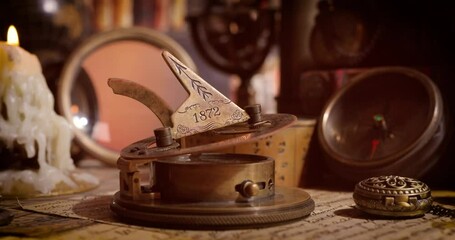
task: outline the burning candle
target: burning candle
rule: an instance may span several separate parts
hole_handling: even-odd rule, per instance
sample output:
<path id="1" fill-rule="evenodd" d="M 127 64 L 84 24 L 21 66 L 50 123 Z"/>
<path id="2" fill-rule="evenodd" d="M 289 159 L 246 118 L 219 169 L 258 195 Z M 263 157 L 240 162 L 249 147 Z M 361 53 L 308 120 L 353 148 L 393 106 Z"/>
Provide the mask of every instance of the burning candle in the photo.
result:
<path id="1" fill-rule="evenodd" d="M 12 25 L 11 25 L 8 30 L 7 35 L 7 44 L 17 46 L 19 46 L 19 41 L 18 34 L 16 28 Z"/>
<path id="2" fill-rule="evenodd" d="M 62 184 L 70 188 L 78 187 L 70 173 L 75 169 L 70 153 L 72 133 L 69 123 L 62 117 L 56 114 L 54 110 L 54 98 L 48 87 L 41 70 L 41 66 L 37 57 L 19 46 L 18 34 L 14 27 L 10 27 L 7 35 L 8 41 L 0 43 L 0 143 L 7 148 L 0 151 L 17 151 L 18 146 L 26 152 L 26 159 L 20 161 L 37 161 L 39 168 L 22 170 L 4 169 L 0 170 L 0 194 L 18 194 L 25 195 L 29 193 L 19 192 L 25 189 L 33 189 L 34 194 L 48 194 L 56 190 L 57 185 Z"/>

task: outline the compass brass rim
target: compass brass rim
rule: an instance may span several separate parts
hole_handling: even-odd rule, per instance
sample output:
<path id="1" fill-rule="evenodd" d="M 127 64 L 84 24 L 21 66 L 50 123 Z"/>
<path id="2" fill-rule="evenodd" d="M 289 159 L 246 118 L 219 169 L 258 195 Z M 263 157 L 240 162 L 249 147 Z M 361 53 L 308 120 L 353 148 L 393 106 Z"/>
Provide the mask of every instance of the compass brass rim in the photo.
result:
<path id="1" fill-rule="evenodd" d="M 277 187 L 276 195 L 269 198 L 250 202 L 239 202 L 209 203 L 205 202 L 193 203 L 169 203 L 156 201 L 141 202 L 123 199 L 119 193 L 115 194 L 110 208 L 118 215 L 126 220 L 145 225 L 172 228 L 205 229 L 203 228 L 218 229 L 247 228 L 273 225 L 291 221 L 301 219 L 309 215 L 314 209 L 314 202 L 308 193 L 301 189 L 295 188 Z"/>
<path id="2" fill-rule="evenodd" d="M 155 137 L 147 138 L 134 143 L 128 146 L 121 151 L 121 158 L 133 160 L 136 159 L 155 159 L 176 156 L 193 153 L 205 152 L 227 147 L 241 143 L 248 143 L 270 135 L 281 129 L 289 126 L 297 120 L 297 118 L 290 114 L 264 114 L 262 117 L 265 122 L 268 122 L 268 124 L 258 128 L 252 128 L 252 131 L 247 133 L 231 134 L 220 133 L 218 134 L 215 132 L 223 132 L 223 129 L 219 129 L 212 131 L 201 133 L 201 134 L 209 136 L 214 134 L 223 138 L 218 141 L 213 141 L 202 144 L 197 144 L 187 147 L 168 149 L 165 151 L 158 151 L 158 148 L 154 147 Z M 227 126 L 227 128 L 235 128 L 234 124 L 233 126 Z M 193 137 L 192 135 L 187 138 Z"/>
<path id="3" fill-rule="evenodd" d="M 193 154 L 189 154 L 182 157 L 193 161 L 182 160 L 179 158 L 165 158 L 156 160 L 155 163 L 161 163 L 172 166 L 173 165 L 179 166 L 179 165 L 191 167 L 193 165 L 203 166 L 204 165 L 211 165 L 222 168 L 228 166 L 234 166 L 257 165 L 261 165 L 266 162 L 271 162 L 275 160 L 266 156 L 249 154 L 226 153 L 208 152 L 207 153 Z"/>
<path id="4" fill-rule="evenodd" d="M 414 69 L 402 67 L 385 67 L 381 68 L 375 68 L 357 76 L 345 87 L 335 94 L 327 104 L 320 119 L 320 123 L 317 130 L 319 143 L 327 157 L 329 164 L 338 167 L 347 167 L 354 172 L 370 168 L 371 170 L 381 168 L 381 167 L 391 169 L 386 166 L 396 163 L 401 160 L 408 160 L 419 153 L 421 149 L 426 147 L 430 144 L 440 145 L 443 138 L 442 136 L 438 142 L 433 140 L 434 136 L 438 133 L 439 129 L 444 127 L 443 107 L 442 98 L 439 91 L 436 86 L 428 76 Z M 391 152 L 384 156 L 364 161 L 360 161 L 354 157 L 350 158 L 348 153 L 341 153 L 333 147 L 328 138 L 328 130 L 333 127 L 328 125 L 329 120 L 332 116 L 332 113 L 340 100 L 347 95 L 347 93 L 359 83 L 372 76 L 378 76 L 383 73 L 390 74 L 400 74 L 414 80 L 419 84 L 418 87 L 424 88 L 427 95 L 428 101 L 429 115 L 426 120 L 423 130 L 420 135 L 409 144 L 396 151 Z M 430 147 L 433 151 L 438 148 Z M 404 162 L 398 165 L 406 165 Z M 341 132 L 343 129 L 339 129 Z"/>

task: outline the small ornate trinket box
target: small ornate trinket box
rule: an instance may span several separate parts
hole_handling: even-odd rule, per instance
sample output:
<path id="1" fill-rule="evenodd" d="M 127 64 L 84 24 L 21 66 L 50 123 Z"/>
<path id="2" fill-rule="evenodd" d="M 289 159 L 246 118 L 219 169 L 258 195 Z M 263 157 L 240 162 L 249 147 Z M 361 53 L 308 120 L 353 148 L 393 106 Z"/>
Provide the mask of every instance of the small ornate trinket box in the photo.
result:
<path id="1" fill-rule="evenodd" d="M 358 209 L 359 209 L 370 214 L 389 217 L 415 217 L 422 216 L 431 209 L 432 203 L 431 191 L 428 186 L 424 183 L 415 179 L 397 176 L 381 176 L 366 179 L 358 183 L 355 187 L 353 197 Z"/>

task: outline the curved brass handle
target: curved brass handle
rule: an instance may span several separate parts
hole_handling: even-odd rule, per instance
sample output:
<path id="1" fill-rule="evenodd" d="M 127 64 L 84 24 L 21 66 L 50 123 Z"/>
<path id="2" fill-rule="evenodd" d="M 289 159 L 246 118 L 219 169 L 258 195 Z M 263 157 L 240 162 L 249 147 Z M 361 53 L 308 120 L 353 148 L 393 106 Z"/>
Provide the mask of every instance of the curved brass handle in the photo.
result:
<path id="1" fill-rule="evenodd" d="M 115 78 L 108 79 L 108 84 L 111 88 L 115 94 L 126 96 L 136 100 L 140 102 L 150 109 L 158 118 L 162 124 L 166 127 L 172 127 L 171 116 L 173 112 L 163 99 L 158 96 L 151 90 L 143 86 L 136 82 L 130 80 Z"/>

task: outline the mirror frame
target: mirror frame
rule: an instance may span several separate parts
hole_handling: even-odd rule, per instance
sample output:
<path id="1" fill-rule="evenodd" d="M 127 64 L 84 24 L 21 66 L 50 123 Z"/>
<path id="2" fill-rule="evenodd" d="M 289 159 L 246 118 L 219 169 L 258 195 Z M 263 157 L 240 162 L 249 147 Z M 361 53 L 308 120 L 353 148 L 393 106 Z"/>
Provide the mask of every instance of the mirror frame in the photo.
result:
<path id="1" fill-rule="evenodd" d="M 59 113 L 70 123 L 76 141 L 80 146 L 84 152 L 97 159 L 111 165 L 115 165 L 121 153 L 102 146 L 81 130 L 76 127 L 72 120 L 72 115 L 70 110 L 71 106 L 71 93 L 72 87 L 82 67 L 84 60 L 92 53 L 98 49 L 112 43 L 119 41 L 129 40 L 142 42 L 155 47 L 168 51 L 193 70 L 196 71 L 196 65 L 184 48 L 171 38 L 160 32 L 148 28 L 139 27 L 117 29 L 96 34 L 89 38 L 76 48 L 65 63 L 60 76 L 57 91 L 57 105 Z"/>

